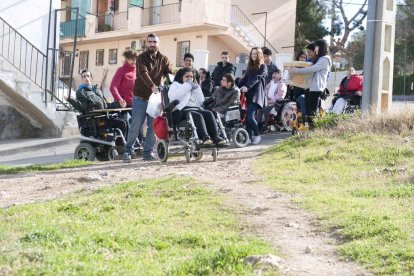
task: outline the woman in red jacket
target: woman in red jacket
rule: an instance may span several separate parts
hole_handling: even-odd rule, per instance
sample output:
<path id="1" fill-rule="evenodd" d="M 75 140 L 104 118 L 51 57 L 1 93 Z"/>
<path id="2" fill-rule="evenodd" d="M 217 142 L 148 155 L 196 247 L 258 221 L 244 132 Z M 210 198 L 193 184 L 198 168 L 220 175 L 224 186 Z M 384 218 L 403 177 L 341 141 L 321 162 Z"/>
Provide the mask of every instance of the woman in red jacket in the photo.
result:
<path id="1" fill-rule="evenodd" d="M 114 99 L 114 101 L 119 103 L 120 107 L 124 108 L 127 107 L 132 108 L 132 101 L 134 85 L 136 78 L 136 62 L 138 54 L 135 50 L 126 50 L 123 54 L 125 61 L 122 67 L 118 68 L 112 80 L 110 87 L 110 91 Z M 138 136 L 138 140 L 134 147 L 141 147 L 143 140 L 143 130 L 141 129 Z M 129 120 L 130 116 L 127 116 L 126 120 L 127 120 L 129 127 Z M 128 115 L 133 115 L 130 111 Z"/>
<path id="2" fill-rule="evenodd" d="M 357 75 L 354 68 L 349 68 L 347 75 L 341 82 L 338 90 L 338 94 L 333 100 L 331 105 L 335 106 L 335 103 L 338 98 L 351 99 L 351 104 L 358 106 L 360 106 L 361 99 L 362 95 L 363 83 L 363 78 L 361 75 Z"/>
<path id="3" fill-rule="evenodd" d="M 113 77 L 110 87 L 110 91 L 114 99 L 114 101 L 119 102 L 120 107 L 132 107 L 132 98 L 134 85 L 136 77 L 136 60 L 138 55 L 136 51 L 132 50 L 126 50 L 123 54 L 125 61 L 123 66 L 117 69 L 116 73 Z"/>

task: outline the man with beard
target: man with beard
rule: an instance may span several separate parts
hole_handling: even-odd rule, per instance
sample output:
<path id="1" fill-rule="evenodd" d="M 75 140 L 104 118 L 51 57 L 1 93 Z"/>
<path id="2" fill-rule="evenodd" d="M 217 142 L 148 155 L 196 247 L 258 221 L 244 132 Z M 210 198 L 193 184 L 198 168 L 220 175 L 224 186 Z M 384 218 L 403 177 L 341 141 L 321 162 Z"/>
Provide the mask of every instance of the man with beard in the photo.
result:
<path id="1" fill-rule="evenodd" d="M 153 92 L 157 93 L 163 77 L 172 74 L 172 66 L 168 58 L 159 52 L 159 45 L 160 41 L 158 35 L 154 33 L 152 33 L 147 36 L 147 50 L 138 56 L 136 67 L 136 79 L 133 94 L 131 128 L 130 126 L 125 152 L 123 157 L 123 161 L 129 163 L 134 155 L 134 144 L 144 121 L 147 119 L 147 131 L 143 148 L 142 159 L 148 161 L 156 160 L 152 152 L 155 141 L 155 137 L 153 131 L 153 118 L 146 113 L 148 102 L 148 100 Z"/>

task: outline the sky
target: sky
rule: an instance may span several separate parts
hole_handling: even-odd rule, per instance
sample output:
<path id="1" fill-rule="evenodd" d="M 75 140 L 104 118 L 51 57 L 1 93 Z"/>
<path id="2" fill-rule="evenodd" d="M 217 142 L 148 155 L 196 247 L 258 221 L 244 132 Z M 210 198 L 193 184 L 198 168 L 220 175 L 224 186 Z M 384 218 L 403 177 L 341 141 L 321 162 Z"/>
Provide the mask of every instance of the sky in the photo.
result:
<path id="1" fill-rule="evenodd" d="M 345 13 L 348 19 L 355 15 L 356 13 L 360 8 L 364 2 L 364 0 L 343 0 Z M 326 19 L 324 23 L 327 28 L 330 29 L 330 23 L 331 25 L 330 19 Z M 366 19 L 365 17 L 363 24 L 364 28 L 366 28 Z M 323 0 L 329 3 L 331 3 L 331 0 Z M 325 40 L 326 38 L 329 42 L 329 37 L 325 37 Z M 338 9 L 337 12 L 339 12 Z"/>

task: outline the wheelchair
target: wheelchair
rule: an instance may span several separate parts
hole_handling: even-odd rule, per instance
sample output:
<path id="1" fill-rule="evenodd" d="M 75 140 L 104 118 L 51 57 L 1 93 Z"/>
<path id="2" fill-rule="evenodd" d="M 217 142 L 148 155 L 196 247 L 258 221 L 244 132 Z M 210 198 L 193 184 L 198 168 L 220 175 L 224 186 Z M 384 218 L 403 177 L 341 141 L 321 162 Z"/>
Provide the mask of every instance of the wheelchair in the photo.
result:
<path id="1" fill-rule="evenodd" d="M 110 161 L 115 159 L 119 155 L 117 151 L 123 151 L 126 144 L 126 134 L 128 130 L 128 127 L 125 121 L 126 130 L 124 134 L 121 129 L 112 126 L 112 121 L 120 118 L 118 113 L 127 109 L 107 109 L 105 110 L 96 110 L 91 113 L 79 115 L 77 117 L 78 125 L 80 132 L 80 143 L 76 148 L 74 152 L 74 159 L 80 160 L 93 161 L 96 159 L 100 161 Z"/>
<path id="2" fill-rule="evenodd" d="M 289 100 L 291 99 L 284 99 L 279 101 L 273 106 L 269 113 L 267 118 L 264 118 L 264 122 L 262 125 L 261 132 L 269 131 L 273 128 L 276 132 L 287 131 L 291 131 L 293 127 L 293 120 L 294 116 L 297 112 L 297 106 L 296 102 Z"/>
<path id="3" fill-rule="evenodd" d="M 189 163 L 193 160 L 198 161 L 202 159 L 205 151 L 211 150 L 212 158 L 214 162 L 217 160 L 219 149 L 219 147 L 215 145 L 203 145 L 200 137 L 198 137 L 195 124 L 191 115 L 189 112 L 184 120 L 181 119 L 181 110 L 173 110 L 179 103 L 178 99 L 170 102 L 168 96 L 169 86 L 164 86 L 161 90 L 162 101 L 161 108 L 162 110 L 160 115 L 165 123 L 165 131 L 167 135 L 159 135 L 157 130 L 154 126 L 154 132 L 157 139 L 155 151 L 160 162 L 165 163 L 168 159 L 170 155 L 184 152 L 186 162 Z M 229 142 L 225 129 L 221 121 L 218 118 L 217 123 L 221 136 L 228 145 Z"/>

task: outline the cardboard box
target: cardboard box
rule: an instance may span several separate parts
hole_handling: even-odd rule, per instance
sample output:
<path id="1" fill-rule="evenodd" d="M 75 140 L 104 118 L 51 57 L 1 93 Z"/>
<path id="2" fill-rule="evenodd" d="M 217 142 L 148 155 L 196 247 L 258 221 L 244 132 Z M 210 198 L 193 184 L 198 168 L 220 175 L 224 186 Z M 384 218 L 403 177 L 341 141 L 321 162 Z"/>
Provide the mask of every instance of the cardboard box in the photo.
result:
<path id="1" fill-rule="evenodd" d="M 298 87 L 305 89 L 306 89 L 310 88 L 312 79 L 313 73 L 302 74 L 298 73 L 292 74 L 287 73 L 285 83 L 293 86 Z M 291 67 L 303 68 L 308 67 L 312 65 L 313 64 L 309 62 L 299 61 L 291 61 L 293 62 L 284 63 L 284 68 Z"/>

